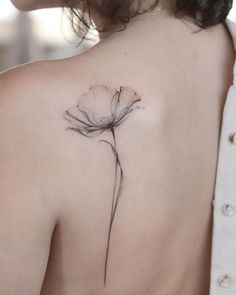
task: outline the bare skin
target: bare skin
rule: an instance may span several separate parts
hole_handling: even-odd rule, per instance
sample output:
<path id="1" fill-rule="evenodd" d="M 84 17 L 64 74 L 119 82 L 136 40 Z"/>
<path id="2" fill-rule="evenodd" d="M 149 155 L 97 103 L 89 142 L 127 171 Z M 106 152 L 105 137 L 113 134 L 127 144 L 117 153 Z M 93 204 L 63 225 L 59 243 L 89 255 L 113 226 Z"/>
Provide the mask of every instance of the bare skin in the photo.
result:
<path id="1" fill-rule="evenodd" d="M 191 28 L 180 20 L 168 16 L 164 11 L 136 17 L 124 32 L 114 34 L 86 53 L 63 60 L 37 62 L 24 65 L 3 73 L 0 77 L 0 135 L 2 144 L 0 148 L 0 185 L 1 189 L 0 224 L 0 294 L 9 295 L 75 295 L 171 295 L 209 295 L 212 222 L 212 205 L 222 113 L 228 88 L 231 84 L 234 55 L 233 43 L 227 30 L 223 24 L 196 34 L 191 33 Z M 105 133 L 95 139 L 86 138 L 66 129 L 68 122 L 63 119 L 64 111 L 76 104 L 79 96 L 94 84 L 102 84 L 114 87 L 128 86 L 137 91 L 142 99 L 140 104 L 145 108 L 136 112 L 117 129 L 117 143 L 125 174 L 125 182 L 112 231 L 108 268 L 107 283 L 105 289 L 103 283 L 103 273 L 114 176 L 114 161 L 110 148 L 97 140 L 111 140 L 110 133 Z"/>

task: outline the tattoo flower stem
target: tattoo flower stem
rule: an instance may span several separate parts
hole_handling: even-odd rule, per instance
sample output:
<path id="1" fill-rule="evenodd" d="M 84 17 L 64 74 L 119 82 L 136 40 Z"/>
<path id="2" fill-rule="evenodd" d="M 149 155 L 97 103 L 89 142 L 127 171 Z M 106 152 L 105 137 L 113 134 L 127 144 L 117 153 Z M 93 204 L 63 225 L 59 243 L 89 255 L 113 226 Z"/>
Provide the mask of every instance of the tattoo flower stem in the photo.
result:
<path id="1" fill-rule="evenodd" d="M 115 158 L 115 176 L 113 190 L 110 219 L 107 242 L 104 269 L 104 286 L 106 285 L 108 260 L 110 247 L 111 234 L 116 211 L 123 187 L 124 175 L 117 149 L 117 145 L 115 129 L 117 127 L 127 119 L 129 114 L 139 106 L 133 106 L 141 100 L 140 96 L 129 87 L 120 87 L 120 90 L 105 86 L 99 85 L 90 87 L 88 92 L 80 96 L 76 107 L 71 108 L 65 112 L 64 117 L 67 120 L 72 124 L 72 127 L 68 127 L 67 130 L 72 130 L 86 137 L 93 138 L 100 135 L 105 131 L 110 131 L 112 134 L 113 144 L 105 140 L 99 140 L 99 142 L 103 142 L 109 145 L 111 148 Z"/>
<path id="2" fill-rule="evenodd" d="M 114 144 L 113 146 L 110 142 L 109 142 L 102 140 L 100 140 L 100 142 L 104 142 L 110 145 L 114 154 L 116 163 L 115 166 L 115 178 L 113 190 L 112 204 L 111 211 L 111 217 L 109 227 L 107 244 L 105 261 L 104 272 L 104 286 L 106 285 L 107 269 L 108 256 L 109 254 L 110 244 L 111 232 L 114 219 L 119 199 L 120 196 L 123 183 L 124 176 L 123 175 L 123 170 L 120 162 L 119 157 L 117 150 L 116 143 L 115 131 L 113 127 L 112 126 L 111 131 L 113 136 Z M 117 195 L 116 194 L 116 190 L 118 181 L 119 181 L 119 185 Z M 118 168 L 119 170 L 119 176 L 118 173 Z"/>

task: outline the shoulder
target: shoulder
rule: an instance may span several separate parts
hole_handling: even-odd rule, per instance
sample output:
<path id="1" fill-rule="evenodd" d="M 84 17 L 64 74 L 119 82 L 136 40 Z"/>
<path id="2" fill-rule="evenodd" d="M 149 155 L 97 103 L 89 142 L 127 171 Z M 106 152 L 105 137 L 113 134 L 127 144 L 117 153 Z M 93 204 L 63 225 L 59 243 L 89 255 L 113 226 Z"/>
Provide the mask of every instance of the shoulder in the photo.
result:
<path id="1" fill-rule="evenodd" d="M 1 99 L 1 104 L 3 101 L 3 95 L 4 97 L 7 93 L 8 97 L 6 98 L 13 97 L 16 99 L 23 94 L 31 94 L 33 90 L 35 90 L 41 87 L 41 92 L 46 89 L 44 84 L 47 80 L 48 84 L 54 80 L 58 72 L 54 70 L 59 66 L 59 62 L 49 61 L 32 61 L 34 62 L 29 62 L 9 69 L 1 73 L 0 74 L 0 85 L 1 93 L 0 91 Z"/>
<path id="2" fill-rule="evenodd" d="M 48 109 L 56 108 L 61 106 L 63 99 L 68 98 L 72 93 L 72 81 L 73 75 L 69 66 L 70 62 L 62 59 L 63 60 L 54 60 L 50 61 L 46 60 L 29 62 L 9 69 L 1 73 L 0 74 L 0 120 L 9 120 L 12 115 L 17 116 L 21 116 L 21 122 L 28 120 L 32 121 L 33 118 L 42 117 Z"/>
<path id="3" fill-rule="evenodd" d="M 32 75 L 38 74 L 47 68 L 50 62 L 48 61 L 32 61 L 26 63 L 15 66 L 0 73 L 0 81 L 1 85 L 7 85 L 6 83 L 12 82 L 13 81 L 17 81 L 21 82 L 26 78 L 33 78 L 32 76 L 28 76 L 29 74 Z M 18 79 L 20 78 L 21 80 Z"/>
<path id="4" fill-rule="evenodd" d="M 24 113 L 28 107 L 32 102 L 45 94 L 49 85 L 51 84 L 49 81 L 52 74 L 50 74 L 50 65 L 46 62 L 36 61 L 38 62 L 31 62 L 14 67 L 0 74 L 0 114 L 6 119 L 13 111 L 14 113 L 17 107 L 18 113 L 20 112 Z M 45 87 L 46 82 L 48 80 L 47 87 Z M 4 110 L 7 109 L 7 112 Z"/>
<path id="5" fill-rule="evenodd" d="M 56 60 L 47 60 L 30 62 L 14 67 L 1 73 L 0 74 L 0 113 L 2 108 L 13 105 L 17 106 L 18 110 L 23 112 L 27 111 L 28 114 L 29 107 L 32 107 L 31 111 L 35 114 L 41 110 L 42 112 L 54 105 L 55 109 L 59 105 L 61 101 L 67 99 L 75 93 L 80 91 L 80 84 L 83 84 L 86 79 L 86 71 L 83 70 L 83 64 L 80 57 L 76 57 L 76 66 L 73 58 L 60 59 Z M 82 71 L 78 71 L 78 67 Z"/>
<path id="6" fill-rule="evenodd" d="M 16 67 L 4 72 L 0 76 L 0 136 L 1 140 L 0 149 L 0 163 L 5 160 L 4 169 L 19 170 L 19 175 L 22 169 L 27 173 L 25 181 L 32 184 L 31 178 L 32 174 L 36 177 L 38 185 L 44 196 L 48 195 L 51 200 L 56 200 L 55 208 L 59 210 L 60 204 L 56 197 L 61 194 L 63 181 L 68 173 L 67 167 L 73 166 L 75 162 L 68 139 L 75 140 L 71 133 L 66 131 L 68 123 L 63 116 L 65 111 L 72 106 L 76 105 L 79 95 L 87 89 L 90 84 L 87 80 L 86 71 L 80 69 L 83 67 L 78 56 L 75 64 L 75 59 L 70 59 L 51 61 L 40 61 L 32 62 Z M 79 145 L 76 146 L 77 150 L 82 148 L 83 143 L 79 141 Z M 1 177 L 6 178 L 3 168 Z M 80 157 L 78 160 L 80 164 Z"/>
<path id="7" fill-rule="evenodd" d="M 49 62 L 39 61 L 24 64 L 10 69 L 0 74 L 0 132 L 3 139 L 6 141 L 7 137 L 2 135 L 7 133 L 12 134 L 16 133 L 21 134 L 21 139 L 25 137 L 33 137 L 35 126 L 34 122 L 38 120 L 42 115 L 45 102 L 49 95 L 50 91 L 50 87 L 52 88 L 53 77 Z M 16 144 L 20 143 L 17 136 L 13 136 L 11 140 Z"/>
<path id="8" fill-rule="evenodd" d="M 66 124 L 63 119 L 63 113 L 70 104 L 67 100 L 70 97 L 69 86 L 64 75 L 67 70 L 64 62 L 56 61 L 38 61 L 21 65 L 1 73 L 0 78 L 0 136 L 1 140 L 0 149 L 0 157 L 1 167 L 0 171 L 1 187 L 6 179 L 11 179 L 11 187 L 18 186 L 23 188 L 28 191 L 39 191 L 44 197 L 44 201 L 52 206 L 53 214 L 57 214 L 60 209 L 60 204 L 54 197 L 57 193 L 56 188 L 51 188 L 50 183 L 57 182 L 56 178 L 61 176 L 54 171 L 59 171 L 60 158 L 63 154 L 63 137 Z"/>

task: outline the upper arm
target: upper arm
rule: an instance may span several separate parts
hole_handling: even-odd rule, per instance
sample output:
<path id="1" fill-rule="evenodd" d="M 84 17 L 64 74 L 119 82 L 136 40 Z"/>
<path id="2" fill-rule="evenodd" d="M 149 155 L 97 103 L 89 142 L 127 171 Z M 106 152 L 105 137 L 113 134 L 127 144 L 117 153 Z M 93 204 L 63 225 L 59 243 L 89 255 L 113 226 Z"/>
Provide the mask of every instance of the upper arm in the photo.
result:
<path id="1" fill-rule="evenodd" d="M 56 223 L 55 218 L 49 208 L 47 198 L 44 197 L 40 188 L 40 180 L 37 172 L 36 161 L 37 156 L 33 146 L 33 142 L 27 130 L 27 123 L 25 118 L 25 109 L 21 106 L 20 97 L 24 91 L 24 99 L 27 99 L 26 89 L 22 89 L 21 82 L 17 82 L 17 75 L 14 71 L 0 77 L 0 173 L 0 294 L 8 295 L 19 294 L 30 295 L 39 294 L 46 270 L 50 246 L 51 237 Z"/>

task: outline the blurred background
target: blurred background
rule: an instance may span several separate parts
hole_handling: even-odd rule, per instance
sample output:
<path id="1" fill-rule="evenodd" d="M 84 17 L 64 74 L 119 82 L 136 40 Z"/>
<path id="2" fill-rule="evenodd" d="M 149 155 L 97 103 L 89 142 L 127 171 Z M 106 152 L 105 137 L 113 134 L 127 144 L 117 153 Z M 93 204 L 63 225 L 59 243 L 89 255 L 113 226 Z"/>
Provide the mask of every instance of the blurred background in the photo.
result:
<path id="1" fill-rule="evenodd" d="M 16 10 L 9 0 L 0 0 L 0 72 L 20 64 L 34 60 L 51 59 L 56 59 L 65 58 L 83 52 L 95 44 L 99 40 L 89 41 L 84 41 L 81 45 L 76 47 L 80 40 L 78 36 L 76 36 L 71 27 L 67 15 L 62 13 L 62 8 L 55 8 L 45 9 L 29 12 L 20 12 Z M 233 9 L 231 10 L 230 17 L 236 20 L 235 0 Z"/>
<path id="2" fill-rule="evenodd" d="M 79 36 L 76 36 L 71 27 L 67 15 L 62 13 L 62 8 L 55 8 L 45 9 L 29 12 L 20 12 L 13 6 L 9 0 L 0 0 L 0 72 L 20 64 L 34 60 L 51 59 L 56 59 L 65 58 L 83 52 L 97 42 L 96 40 L 92 41 L 84 41 L 79 47 L 77 46 L 80 40 Z"/>

